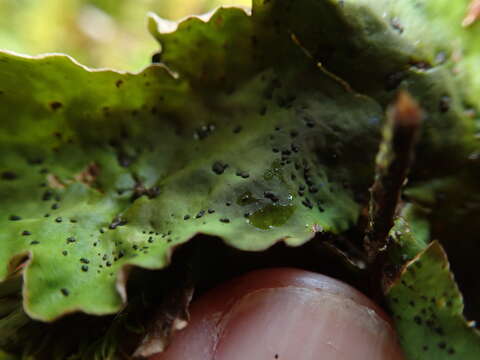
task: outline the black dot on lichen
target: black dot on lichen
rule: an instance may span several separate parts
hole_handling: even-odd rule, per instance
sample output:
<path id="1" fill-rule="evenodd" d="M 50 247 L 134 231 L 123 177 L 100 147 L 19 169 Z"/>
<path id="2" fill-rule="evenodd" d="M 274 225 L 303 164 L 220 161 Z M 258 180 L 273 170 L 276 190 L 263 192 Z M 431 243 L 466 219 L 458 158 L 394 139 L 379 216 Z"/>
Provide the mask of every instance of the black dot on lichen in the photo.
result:
<path id="1" fill-rule="evenodd" d="M 37 157 L 35 158 L 31 158 L 27 160 L 28 164 L 31 165 L 39 165 L 43 163 L 44 161 L 44 159 Z"/>
<path id="2" fill-rule="evenodd" d="M 80 262 L 84 264 L 88 264 L 91 262 L 89 260 L 85 258 L 81 258 L 80 261 Z"/>
<path id="3" fill-rule="evenodd" d="M 225 223 L 230 223 L 230 219 L 226 218 L 222 218 L 221 217 L 220 222 Z"/>
<path id="4" fill-rule="evenodd" d="M 5 171 L 1 173 L 1 179 L 5 180 L 10 181 L 16 180 L 18 177 L 16 173 L 9 171 Z"/>
<path id="5" fill-rule="evenodd" d="M 32 245 L 36 245 L 40 244 L 40 242 L 36 240 L 33 241 L 29 244 Z"/>
<path id="6" fill-rule="evenodd" d="M 63 249 L 62 254 L 63 256 L 67 256 L 68 255 L 68 251 L 64 250 Z"/>
<path id="7" fill-rule="evenodd" d="M 64 296 L 69 296 L 70 293 L 68 289 L 64 288 L 63 289 L 62 287 L 61 292 Z"/>
<path id="8" fill-rule="evenodd" d="M 242 126 L 237 126 L 233 129 L 233 133 L 236 134 L 240 133 L 242 130 Z"/>
<path id="9" fill-rule="evenodd" d="M 25 229 L 22 233 L 23 236 L 27 236 L 31 235 L 31 232 L 26 230 Z"/>
<path id="10" fill-rule="evenodd" d="M 50 104 L 50 108 L 54 111 L 58 110 L 58 109 L 62 108 L 63 104 L 61 102 L 57 101 L 52 101 Z"/>
<path id="11" fill-rule="evenodd" d="M 313 205 L 309 199 L 307 197 L 303 202 L 302 200 L 302 204 L 306 207 L 310 209 L 313 209 Z"/>
<path id="12" fill-rule="evenodd" d="M 392 18 L 390 21 L 392 28 L 399 32 L 401 35 L 404 31 L 404 28 L 402 24 L 400 22 L 398 18 Z"/>
<path id="13" fill-rule="evenodd" d="M 55 220 L 55 222 L 60 223 L 64 220 L 60 217 L 57 217 Z"/>
<path id="14" fill-rule="evenodd" d="M 111 230 L 115 230 L 117 227 L 126 225 L 128 221 L 117 218 L 115 218 L 109 226 L 108 228 Z"/>
<path id="15" fill-rule="evenodd" d="M 265 191 L 264 193 L 264 197 L 270 200 L 275 203 L 279 201 L 279 198 L 271 191 Z"/>
<path id="16" fill-rule="evenodd" d="M 123 82 L 124 81 L 120 79 L 118 80 L 117 80 L 115 84 L 117 88 L 120 88 L 122 86 Z"/>
<path id="17" fill-rule="evenodd" d="M 21 220 L 21 217 L 16 215 L 11 215 L 9 218 L 10 221 L 17 221 Z"/>
<path id="18" fill-rule="evenodd" d="M 444 96 L 440 99 L 439 104 L 439 110 L 441 113 L 445 113 L 449 111 L 451 103 L 451 98 L 447 96 Z"/>
<path id="19" fill-rule="evenodd" d="M 53 196 L 53 192 L 51 190 L 47 190 L 43 193 L 42 198 L 42 200 L 45 201 L 49 201 L 51 200 Z"/>
<path id="20" fill-rule="evenodd" d="M 76 241 L 75 237 L 68 237 L 67 239 L 67 243 L 72 243 L 76 242 Z"/>
<path id="21" fill-rule="evenodd" d="M 86 265 L 83 265 L 82 264 L 81 269 L 83 272 L 87 272 L 89 269 L 90 268 Z"/>
<path id="22" fill-rule="evenodd" d="M 224 162 L 216 161 L 212 166 L 212 170 L 215 174 L 219 175 L 223 174 L 228 167 L 228 164 L 222 163 Z"/>
<path id="23" fill-rule="evenodd" d="M 246 179 L 250 177 L 249 173 L 242 171 L 237 171 L 236 174 L 236 176 L 238 176 L 244 179 Z"/>
<path id="24" fill-rule="evenodd" d="M 189 220 L 190 219 L 190 215 L 186 214 L 188 215 L 186 215 L 182 218 L 185 220 Z"/>

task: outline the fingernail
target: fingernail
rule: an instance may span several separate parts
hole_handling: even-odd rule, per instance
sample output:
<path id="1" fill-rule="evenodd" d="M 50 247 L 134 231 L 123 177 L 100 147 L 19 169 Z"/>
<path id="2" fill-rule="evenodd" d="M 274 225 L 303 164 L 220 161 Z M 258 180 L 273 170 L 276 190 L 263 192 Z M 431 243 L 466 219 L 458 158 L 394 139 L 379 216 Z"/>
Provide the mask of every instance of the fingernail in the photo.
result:
<path id="1" fill-rule="evenodd" d="M 220 332 L 213 359 L 218 360 L 331 360 L 375 360 L 386 359 L 391 360 L 402 359 L 394 333 L 390 325 L 372 309 L 347 297 L 323 291 L 297 287 L 282 287 L 284 288 L 262 289 L 249 293 L 237 301 L 223 318 L 220 324 Z"/>

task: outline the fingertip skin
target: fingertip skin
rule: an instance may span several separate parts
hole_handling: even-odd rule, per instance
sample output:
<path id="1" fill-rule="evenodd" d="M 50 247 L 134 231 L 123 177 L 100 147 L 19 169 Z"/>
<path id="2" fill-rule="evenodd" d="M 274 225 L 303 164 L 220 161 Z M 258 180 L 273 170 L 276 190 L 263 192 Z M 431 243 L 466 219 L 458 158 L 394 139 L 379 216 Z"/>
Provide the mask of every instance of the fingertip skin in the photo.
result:
<path id="1" fill-rule="evenodd" d="M 364 295 L 347 284 L 323 275 L 292 268 L 274 268 L 254 271 L 232 280 L 210 291 L 192 304 L 190 325 L 176 335 L 171 345 L 165 353 L 153 356 L 149 360 L 239 360 L 274 359 L 317 360 L 322 353 L 321 360 L 338 359 L 399 360 L 403 359 L 396 337 L 388 317 L 380 308 Z"/>

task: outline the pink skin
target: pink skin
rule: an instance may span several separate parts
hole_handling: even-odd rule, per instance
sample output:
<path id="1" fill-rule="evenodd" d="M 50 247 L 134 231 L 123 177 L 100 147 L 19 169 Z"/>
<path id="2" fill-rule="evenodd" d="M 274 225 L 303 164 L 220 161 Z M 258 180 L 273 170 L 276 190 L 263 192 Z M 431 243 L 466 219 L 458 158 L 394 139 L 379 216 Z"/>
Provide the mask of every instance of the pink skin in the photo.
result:
<path id="1" fill-rule="evenodd" d="M 353 288 L 341 282 L 325 276 L 297 269 L 281 268 L 255 271 L 233 280 L 205 294 L 192 305 L 190 324 L 186 329 L 176 334 L 173 342 L 165 353 L 151 357 L 150 360 L 283 360 L 387 360 L 402 360 L 403 358 L 388 316 L 368 298 Z"/>
<path id="2" fill-rule="evenodd" d="M 472 0 L 469 6 L 467 14 L 464 20 L 462 25 L 466 27 L 469 26 L 473 25 L 480 17 L 480 0 Z"/>

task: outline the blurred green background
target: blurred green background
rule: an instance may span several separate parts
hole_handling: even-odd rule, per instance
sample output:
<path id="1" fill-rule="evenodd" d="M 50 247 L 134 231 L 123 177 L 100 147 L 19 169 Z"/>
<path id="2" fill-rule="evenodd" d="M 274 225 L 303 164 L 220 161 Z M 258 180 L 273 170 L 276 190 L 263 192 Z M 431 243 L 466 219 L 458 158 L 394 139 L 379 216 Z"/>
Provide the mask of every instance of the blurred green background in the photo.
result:
<path id="1" fill-rule="evenodd" d="M 158 49 L 158 45 L 148 33 L 146 26 L 146 15 L 150 11 L 170 20 L 177 20 L 188 15 L 204 13 L 220 5 L 236 5 L 249 6 L 252 0 L 0 0 L 0 49 L 6 49 L 24 54 L 33 55 L 50 52 L 59 52 L 69 54 L 85 65 L 92 67 L 107 67 L 121 70 L 138 71 L 149 63 L 150 55 Z"/>

